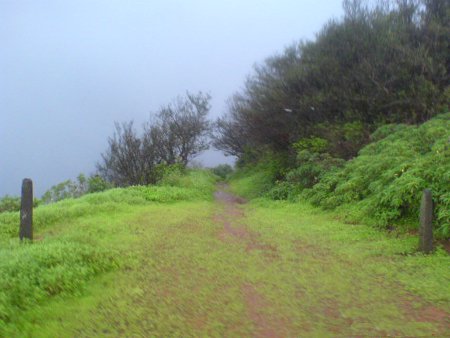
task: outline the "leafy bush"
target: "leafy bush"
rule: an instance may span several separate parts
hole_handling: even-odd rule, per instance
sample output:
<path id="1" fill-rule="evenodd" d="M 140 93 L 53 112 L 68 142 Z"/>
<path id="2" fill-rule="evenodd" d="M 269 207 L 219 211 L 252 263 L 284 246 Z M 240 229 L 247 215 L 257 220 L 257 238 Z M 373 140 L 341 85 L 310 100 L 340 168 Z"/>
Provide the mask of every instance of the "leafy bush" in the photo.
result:
<path id="1" fill-rule="evenodd" d="M 3 212 L 18 211 L 20 210 L 21 202 L 20 197 L 12 197 L 8 195 L 0 199 L 0 213 Z"/>
<path id="2" fill-rule="evenodd" d="M 393 223 L 404 221 L 417 225 L 418 214 L 422 191 L 426 188 L 430 188 L 433 192 L 433 199 L 435 203 L 436 222 L 440 234 L 446 237 L 450 235 L 450 113 L 439 116 L 418 127 L 414 126 L 384 126 L 374 133 L 373 138 L 379 140 L 366 146 L 360 151 L 359 156 L 347 162 L 345 166 L 339 170 L 328 173 L 311 189 L 303 191 L 303 195 L 316 205 L 331 209 L 339 207 L 347 212 L 352 210 L 359 209 L 353 216 L 359 219 L 364 218 L 372 223 L 385 227 Z"/>
<path id="3" fill-rule="evenodd" d="M 230 165 L 226 164 L 222 164 L 212 168 L 212 172 L 223 180 L 225 180 L 233 173 L 233 169 Z"/>
<path id="4" fill-rule="evenodd" d="M 88 178 L 87 185 L 88 183 L 87 192 L 90 193 L 101 192 L 112 188 L 113 186 L 108 182 L 104 180 L 101 176 L 97 175 L 93 175 Z"/>
<path id="5" fill-rule="evenodd" d="M 277 181 L 273 187 L 267 192 L 266 196 L 271 199 L 276 200 L 292 200 L 296 198 L 299 194 L 301 190 L 300 186 L 292 183 L 288 181 Z"/>
<path id="6" fill-rule="evenodd" d="M 53 186 L 47 191 L 46 191 L 42 197 L 42 201 L 45 203 L 53 203 L 64 199 L 71 198 L 75 198 L 83 195 L 87 192 L 86 177 L 81 173 L 78 177 L 76 183 L 71 180 L 67 180 Z"/>
<path id="7" fill-rule="evenodd" d="M 0 199 L 0 213 L 5 212 L 10 212 L 19 211 L 21 206 L 21 198 L 19 197 L 13 197 L 7 195 Z M 36 198 L 34 198 L 33 202 L 33 206 L 36 207 L 40 204 L 40 200 Z"/>
<path id="8" fill-rule="evenodd" d="M 297 152 L 306 151 L 304 150 L 314 153 L 321 153 L 326 152 L 329 146 L 329 142 L 326 140 L 322 138 L 316 137 L 311 137 L 309 138 L 305 138 L 301 139 L 295 143 L 294 142 L 293 147 Z"/>
<path id="9" fill-rule="evenodd" d="M 297 150 L 296 167 L 288 171 L 282 181 L 277 181 L 274 187 L 267 194 L 268 197 L 276 200 L 283 199 L 295 199 L 303 189 L 310 188 L 320 180 L 324 174 L 329 172 L 342 165 L 345 161 L 341 159 L 335 158 L 326 152 L 328 148 L 328 142 L 320 138 L 314 137 L 301 140 L 294 144 L 294 148 Z"/>

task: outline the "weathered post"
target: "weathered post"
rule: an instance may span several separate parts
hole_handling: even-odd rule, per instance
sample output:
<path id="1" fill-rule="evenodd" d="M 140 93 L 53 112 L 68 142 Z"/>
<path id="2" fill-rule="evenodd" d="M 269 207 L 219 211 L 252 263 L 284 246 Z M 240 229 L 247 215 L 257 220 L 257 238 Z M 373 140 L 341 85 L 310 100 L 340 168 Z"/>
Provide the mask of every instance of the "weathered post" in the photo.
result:
<path id="1" fill-rule="evenodd" d="M 21 201 L 20 220 L 20 230 L 19 234 L 20 240 L 27 239 L 32 240 L 33 238 L 33 184 L 31 179 L 25 178 L 22 183 Z"/>
<path id="2" fill-rule="evenodd" d="M 420 213 L 419 246 L 419 250 L 425 253 L 429 253 L 433 251 L 433 235 L 432 222 L 433 208 L 432 195 L 431 190 L 427 189 L 423 190 L 423 195 L 421 203 Z"/>

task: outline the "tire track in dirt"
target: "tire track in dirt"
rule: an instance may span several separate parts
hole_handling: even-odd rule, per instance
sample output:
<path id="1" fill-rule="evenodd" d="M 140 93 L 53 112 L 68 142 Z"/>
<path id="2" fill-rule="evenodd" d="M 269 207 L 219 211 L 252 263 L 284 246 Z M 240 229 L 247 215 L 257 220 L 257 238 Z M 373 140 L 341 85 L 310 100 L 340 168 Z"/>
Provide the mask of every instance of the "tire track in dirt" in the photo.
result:
<path id="1" fill-rule="evenodd" d="M 214 223 L 223 225 L 218 235 L 221 241 L 232 243 L 237 243 L 245 247 L 245 252 L 250 252 L 254 250 L 258 250 L 264 258 L 270 261 L 278 258 L 277 248 L 271 244 L 263 242 L 258 233 L 251 231 L 242 224 L 239 220 L 244 218 L 244 212 L 240 206 L 246 202 L 245 200 L 226 192 L 227 185 L 219 185 L 218 189 L 215 193 L 215 199 L 224 208 L 214 216 Z M 271 307 L 270 302 L 258 291 L 258 287 L 249 283 L 245 283 L 240 286 L 247 314 L 254 326 L 253 337 L 282 337 L 286 336 L 287 321 L 274 315 L 268 315 L 266 310 Z"/>

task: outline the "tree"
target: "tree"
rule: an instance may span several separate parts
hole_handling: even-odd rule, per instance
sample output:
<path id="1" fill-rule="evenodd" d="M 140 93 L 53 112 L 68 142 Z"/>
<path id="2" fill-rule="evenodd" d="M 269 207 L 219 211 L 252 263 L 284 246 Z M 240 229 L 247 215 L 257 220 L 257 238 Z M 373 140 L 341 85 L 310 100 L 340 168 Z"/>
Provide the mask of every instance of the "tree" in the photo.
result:
<path id="1" fill-rule="evenodd" d="M 179 163 L 185 166 L 197 155 L 208 148 L 208 142 L 211 126 L 207 118 L 210 107 L 210 96 L 200 92 L 196 94 L 187 93 L 185 97 L 179 97 L 171 103 L 161 108 L 157 113 L 154 119 L 145 124 L 141 136 L 133 126 L 133 122 L 115 124 L 115 133 L 108 141 L 108 149 L 102 155 L 102 162 L 97 165 L 99 173 L 105 180 L 119 186 L 153 184 L 158 180 L 160 171 L 156 168 L 162 164 L 172 165 Z"/>
<path id="2" fill-rule="evenodd" d="M 204 94 L 200 92 L 196 95 L 187 93 L 186 97 L 179 97 L 171 103 L 161 108 L 154 123 L 146 125 L 145 132 L 145 136 L 153 145 L 156 153 L 159 159 L 168 164 L 182 163 L 185 167 L 190 160 L 203 151 L 209 148 L 209 137 L 211 125 L 207 118 L 210 108 L 209 102 L 211 98 L 208 94 Z"/>
<path id="3" fill-rule="evenodd" d="M 379 124 L 392 123 L 420 124 L 447 108 L 450 93 L 448 72 L 449 64 L 449 0 L 389 0 L 376 2 L 367 0 L 345 0 L 344 5 L 344 15 L 342 19 L 329 21 L 318 34 L 315 41 L 295 43 L 280 54 L 271 57 L 256 67 L 245 83 L 243 90 L 232 97 L 227 114 L 216 122 L 214 146 L 228 154 L 246 158 L 249 151 L 254 153 L 268 152 L 286 154 L 290 164 L 294 163 L 295 153 L 292 145 L 304 138 L 319 137 L 327 140 L 330 146 L 328 151 L 331 155 L 346 159 L 352 158 L 369 140 L 368 136 Z"/>
<path id="4" fill-rule="evenodd" d="M 240 121 L 240 119 L 246 115 L 239 113 L 244 110 L 245 100 L 237 94 L 228 101 L 228 105 L 229 115 L 220 118 L 214 123 L 213 143 L 212 143 L 215 148 L 224 152 L 226 156 L 239 156 L 244 153 L 250 139 L 246 136 L 249 132 L 247 129 L 250 124 L 245 121 Z"/>
<path id="5" fill-rule="evenodd" d="M 97 165 L 98 172 L 103 178 L 117 186 L 138 185 L 154 183 L 155 179 L 152 171 L 156 161 L 155 148 L 148 138 L 141 138 L 137 133 L 131 121 L 127 123 L 115 123 L 115 132 L 113 136 L 108 139 L 108 148 L 106 152 L 101 155 L 103 162 Z"/>

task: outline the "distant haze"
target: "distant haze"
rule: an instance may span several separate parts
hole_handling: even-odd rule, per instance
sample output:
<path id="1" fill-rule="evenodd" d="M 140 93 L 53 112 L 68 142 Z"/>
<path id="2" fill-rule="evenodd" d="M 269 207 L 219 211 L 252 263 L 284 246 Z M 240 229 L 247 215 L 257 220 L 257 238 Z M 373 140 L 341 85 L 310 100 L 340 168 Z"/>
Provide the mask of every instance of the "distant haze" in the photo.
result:
<path id="1" fill-rule="evenodd" d="M 112 134 L 114 121 L 134 120 L 138 126 L 162 105 L 188 90 L 209 92 L 213 96 L 211 119 L 225 113 L 225 99 L 241 88 L 253 65 L 278 52 L 295 41 L 313 38 L 327 20 L 342 15 L 341 0 L 278 0 L 212 1 L 208 0 L 188 1 L 124 1 L 98 0 L 92 1 L 0 0 L 0 197 L 6 194 L 19 195 L 22 177 L 31 177 L 34 181 L 37 196 L 63 180 L 76 177 L 81 171 L 87 174 L 94 172 L 96 163 L 107 146 L 107 138 Z M 208 151 L 197 159 L 208 167 L 232 161 L 218 152 Z"/>

